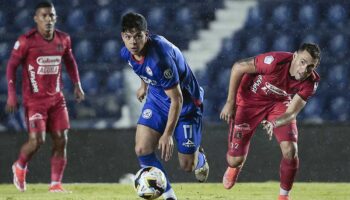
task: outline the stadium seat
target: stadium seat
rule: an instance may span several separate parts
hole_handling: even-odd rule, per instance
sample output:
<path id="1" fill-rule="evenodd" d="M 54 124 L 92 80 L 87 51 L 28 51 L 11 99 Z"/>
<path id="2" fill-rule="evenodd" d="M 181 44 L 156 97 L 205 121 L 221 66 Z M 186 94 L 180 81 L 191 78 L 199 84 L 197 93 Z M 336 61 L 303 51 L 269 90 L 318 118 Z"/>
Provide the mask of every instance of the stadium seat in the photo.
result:
<path id="1" fill-rule="evenodd" d="M 64 90 L 65 92 L 69 93 L 73 92 L 73 84 L 68 74 L 64 72 L 63 74 L 62 72 L 62 79 Z"/>
<path id="2" fill-rule="evenodd" d="M 328 72 L 327 82 L 329 83 L 332 90 L 327 93 L 333 93 L 331 94 L 336 95 L 348 90 L 348 70 L 346 66 L 339 64 L 338 65 L 332 66 L 329 67 Z"/>
<path id="3" fill-rule="evenodd" d="M 329 7 L 327 14 L 327 20 L 331 27 L 334 27 L 341 28 L 344 26 L 348 19 L 348 13 L 346 9 L 345 9 L 343 5 L 339 4 L 336 4 Z"/>
<path id="4" fill-rule="evenodd" d="M 82 32 L 85 30 L 87 22 L 84 11 L 82 9 L 77 8 L 73 10 L 72 10 L 69 14 L 67 18 L 67 23 L 66 21 L 68 27 L 70 31 L 75 32 Z"/>
<path id="5" fill-rule="evenodd" d="M 307 121 L 308 122 L 319 123 L 323 122 L 324 101 L 324 100 L 325 99 L 319 96 L 314 96 L 316 97 L 312 97 L 308 102 L 307 105 L 303 110 L 303 120 Z"/>
<path id="6" fill-rule="evenodd" d="M 95 18 L 95 24 L 97 28 L 103 30 L 107 29 L 111 29 L 114 25 L 114 18 L 113 14 L 111 10 L 107 8 L 103 8 L 96 13 Z"/>
<path id="7" fill-rule="evenodd" d="M 249 10 L 247 19 L 245 23 L 246 28 L 254 28 L 252 29 L 260 28 L 264 25 L 265 19 L 265 11 L 264 11 L 262 6 L 255 6 L 249 9 Z"/>
<path id="8" fill-rule="evenodd" d="M 7 84 L 8 86 L 7 82 L 6 75 L 5 73 L 4 75 L 0 77 L 0 95 L 7 95 Z"/>
<path id="9" fill-rule="evenodd" d="M 152 32 L 159 33 L 157 32 L 162 33 L 166 24 L 167 18 L 166 19 L 165 9 L 161 7 L 154 7 L 149 10 L 147 17 L 150 30 L 152 30 Z"/>
<path id="10" fill-rule="evenodd" d="M 282 34 L 278 36 L 273 40 L 273 44 L 272 47 L 273 51 L 294 51 L 295 49 L 295 45 L 294 47 L 295 41 L 294 43 L 293 37 L 292 37 L 288 34 Z"/>
<path id="11" fill-rule="evenodd" d="M 85 39 L 84 39 L 80 41 L 75 45 L 75 48 L 73 48 L 75 55 L 76 58 L 78 63 L 83 63 L 91 61 L 95 58 L 95 51 L 93 45 L 89 40 Z"/>
<path id="12" fill-rule="evenodd" d="M 113 39 L 109 39 L 111 40 L 108 40 L 103 43 L 102 50 L 100 50 L 101 56 L 100 54 L 99 62 L 108 63 L 117 63 L 119 60 L 119 55 L 120 45 L 118 41 Z"/>
<path id="13" fill-rule="evenodd" d="M 100 79 L 100 78 L 97 73 L 97 72 L 90 70 L 92 71 L 89 71 L 85 72 L 81 78 L 81 81 L 82 87 L 86 94 L 91 95 L 97 95 L 99 91 Z"/>
<path id="14" fill-rule="evenodd" d="M 121 71 L 114 71 L 107 79 L 107 85 L 106 83 L 107 91 L 111 94 L 121 94 L 123 93 L 124 81 L 123 75 Z"/>
<path id="15" fill-rule="evenodd" d="M 306 29 L 310 29 L 315 27 L 317 25 L 319 18 L 319 12 L 317 7 L 316 4 L 305 4 L 300 7 L 299 12 L 298 19 L 299 17 L 299 23 L 303 25 Z"/>
<path id="16" fill-rule="evenodd" d="M 0 10 L 0 33 L 4 33 L 6 31 L 7 21 L 7 17 L 5 12 Z"/>
<path id="17" fill-rule="evenodd" d="M 14 22 L 15 25 L 18 31 L 25 32 L 32 28 L 32 27 L 34 24 L 33 18 L 28 9 L 21 9 L 15 17 Z"/>
<path id="18" fill-rule="evenodd" d="M 331 120 L 334 121 L 345 121 L 349 120 L 349 106 L 347 98 L 343 96 L 342 96 L 333 97 L 331 101 L 330 102 L 330 110 Z"/>
<path id="19" fill-rule="evenodd" d="M 6 42 L 0 42 L 0 61 L 2 61 L 8 59 L 11 51 L 11 49 L 8 43 Z"/>
<path id="20" fill-rule="evenodd" d="M 289 27 L 292 21 L 293 17 L 292 9 L 290 5 L 286 3 L 285 4 L 281 4 L 275 8 L 272 12 L 272 17 L 271 19 L 274 25 L 278 28 L 280 28 L 285 29 Z"/>
<path id="21" fill-rule="evenodd" d="M 266 51 L 267 47 L 267 45 L 264 37 L 257 35 L 249 39 L 248 40 L 246 44 L 246 55 L 249 56 L 254 56 L 258 54 L 264 53 Z"/>
<path id="22" fill-rule="evenodd" d="M 328 49 L 331 57 L 341 59 L 345 58 L 345 56 L 349 53 L 347 53 L 349 48 L 348 39 L 348 38 L 345 34 L 339 33 L 334 33 L 336 34 L 331 34 L 329 37 Z"/>

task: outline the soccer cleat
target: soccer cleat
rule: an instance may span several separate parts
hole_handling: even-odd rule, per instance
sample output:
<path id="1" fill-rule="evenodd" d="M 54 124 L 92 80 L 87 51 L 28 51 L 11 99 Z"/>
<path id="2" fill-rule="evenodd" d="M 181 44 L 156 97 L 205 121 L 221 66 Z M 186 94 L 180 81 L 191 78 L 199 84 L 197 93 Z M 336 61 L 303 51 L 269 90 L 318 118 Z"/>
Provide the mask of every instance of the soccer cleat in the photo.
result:
<path id="1" fill-rule="evenodd" d="M 205 163 L 204 164 L 202 167 L 195 170 L 195 175 L 196 179 L 200 182 L 206 182 L 209 175 L 209 165 L 205 155 L 204 149 L 201 146 L 199 149 L 199 153 L 200 151 L 204 156 Z"/>
<path id="2" fill-rule="evenodd" d="M 26 179 L 27 167 L 26 167 L 23 169 L 22 169 L 18 166 L 16 162 L 12 165 L 13 178 L 13 182 L 15 186 L 19 191 L 24 192 L 26 189 Z"/>
<path id="3" fill-rule="evenodd" d="M 237 180 L 240 170 L 241 169 L 237 168 L 228 167 L 223 177 L 223 184 L 225 189 L 231 189 L 235 184 L 235 183 Z"/>
<path id="4" fill-rule="evenodd" d="M 279 195 L 278 200 L 290 200 L 288 195 Z"/>
<path id="5" fill-rule="evenodd" d="M 57 184 L 55 184 L 50 186 L 49 191 L 49 192 L 56 193 L 73 193 L 70 191 L 68 191 L 63 188 L 61 183 Z"/>

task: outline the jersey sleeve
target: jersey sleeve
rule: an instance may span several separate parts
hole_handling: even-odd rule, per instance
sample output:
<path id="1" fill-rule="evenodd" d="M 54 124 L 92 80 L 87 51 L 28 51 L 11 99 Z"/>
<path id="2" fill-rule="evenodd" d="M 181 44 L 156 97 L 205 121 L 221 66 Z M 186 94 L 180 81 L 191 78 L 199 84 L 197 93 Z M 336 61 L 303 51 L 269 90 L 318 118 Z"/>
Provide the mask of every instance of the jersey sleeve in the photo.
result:
<path id="1" fill-rule="evenodd" d="M 309 100 L 315 93 L 317 89 L 319 82 L 310 82 L 307 84 L 305 84 L 297 94 L 305 101 Z"/>
<path id="2" fill-rule="evenodd" d="M 161 86 L 166 90 L 171 88 L 177 84 L 179 83 L 179 76 L 177 68 L 175 63 L 171 56 L 167 55 L 168 56 L 164 56 L 160 62 L 160 71 L 159 78 Z"/>
<path id="3" fill-rule="evenodd" d="M 256 56 L 255 59 L 255 64 L 256 70 L 258 74 L 270 74 L 276 70 L 277 68 L 278 63 L 279 63 L 285 60 L 293 54 L 281 52 L 269 52 L 267 53 L 261 54 Z"/>
<path id="4" fill-rule="evenodd" d="M 20 64 L 22 59 L 24 58 L 26 54 L 27 48 L 26 38 L 22 36 L 20 37 L 19 37 L 14 46 L 10 57 L 7 64 L 6 71 L 6 75 L 8 87 L 8 96 L 7 103 L 11 105 L 15 105 L 17 101 L 16 94 L 16 73 L 17 69 Z"/>
<path id="5" fill-rule="evenodd" d="M 65 40 L 66 40 L 66 47 L 65 52 L 63 56 L 64 62 L 66 66 L 67 71 L 71 79 L 74 84 L 80 81 L 79 75 L 78 68 L 76 61 L 72 52 L 71 43 L 70 37 L 68 35 Z"/>
<path id="6" fill-rule="evenodd" d="M 16 42 L 15 43 L 11 53 L 11 57 L 15 57 L 19 59 L 21 59 L 25 57 L 27 52 L 27 38 L 26 40 L 25 36 L 20 36 Z"/>
<path id="7" fill-rule="evenodd" d="M 126 47 L 124 46 L 120 51 L 120 55 L 121 59 L 127 61 L 128 59 L 128 51 Z"/>

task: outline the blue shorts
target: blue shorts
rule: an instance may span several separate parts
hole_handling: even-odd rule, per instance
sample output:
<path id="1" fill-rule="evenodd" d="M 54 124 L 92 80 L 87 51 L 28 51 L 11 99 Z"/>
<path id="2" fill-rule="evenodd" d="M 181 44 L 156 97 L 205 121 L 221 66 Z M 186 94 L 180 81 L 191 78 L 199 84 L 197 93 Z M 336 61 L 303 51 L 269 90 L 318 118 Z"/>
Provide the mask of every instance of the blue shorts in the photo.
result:
<path id="1" fill-rule="evenodd" d="M 188 115 L 183 117 L 180 117 L 177 125 L 174 131 L 174 137 L 176 141 L 177 147 L 178 152 L 185 154 L 193 154 L 199 147 L 201 142 L 202 124 L 202 117 L 197 114 L 192 115 Z M 142 110 L 142 112 L 139 118 L 138 123 L 139 124 L 149 127 L 161 134 L 164 132 L 168 117 L 167 114 L 163 112 L 152 103 L 146 102 Z"/>

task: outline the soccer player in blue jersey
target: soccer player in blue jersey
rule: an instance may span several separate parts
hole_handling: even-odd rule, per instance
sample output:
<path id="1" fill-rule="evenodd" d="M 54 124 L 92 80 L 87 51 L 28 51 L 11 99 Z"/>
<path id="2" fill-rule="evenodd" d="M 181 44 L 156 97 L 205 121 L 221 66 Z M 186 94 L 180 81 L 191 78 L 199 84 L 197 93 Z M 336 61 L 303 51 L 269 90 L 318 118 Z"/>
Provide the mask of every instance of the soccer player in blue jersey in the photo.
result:
<path id="1" fill-rule="evenodd" d="M 149 34 L 146 19 L 140 14 L 131 12 L 126 14 L 122 18 L 122 31 L 121 36 L 125 46 L 121 50 L 121 57 L 126 60 L 133 70 L 141 79 L 141 86 L 137 92 L 137 97 L 140 102 L 147 96 L 143 109 L 137 124 L 135 150 L 141 167 L 148 166 L 154 166 L 165 172 L 164 168 L 156 156 L 155 151 L 158 148 L 161 152 L 161 158 L 167 161 L 171 158 L 174 146 L 173 138 L 175 138 L 178 152 L 179 162 L 182 169 L 187 172 L 195 171 L 197 181 L 206 182 L 209 172 L 209 166 L 203 151 L 200 147 L 202 126 L 202 121 L 203 99 L 204 91 L 199 85 L 180 50 L 162 36 Z M 177 198 L 168 181 L 167 188 L 163 196 L 166 200 L 176 200 Z"/>

